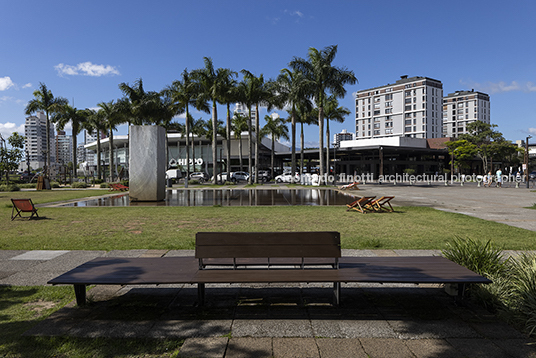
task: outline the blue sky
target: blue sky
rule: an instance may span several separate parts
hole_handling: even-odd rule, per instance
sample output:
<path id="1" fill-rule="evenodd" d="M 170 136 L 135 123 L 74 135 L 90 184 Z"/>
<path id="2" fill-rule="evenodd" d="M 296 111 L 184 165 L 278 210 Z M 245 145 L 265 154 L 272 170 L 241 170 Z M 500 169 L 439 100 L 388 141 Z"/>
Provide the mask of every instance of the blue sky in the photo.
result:
<path id="1" fill-rule="evenodd" d="M 226 67 L 238 72 L 243 69 L 273 79 L 295 56 L 305 58 L 310 47 L 320 49 L 337 43 L 339 51 L 333 64 L 353 70 L 360 83 L 347 87 L 347 96 L 339 103 L 352 111 L 344 124 L 331 124 L 331 133 L 346 129 L 354 132 L 354 92 L 395 82 L 402 75 L 431 77 L 442 81 L 445 95 L 454 91 L 475 89 L 491 95 L 491 120 L 507 138 L 514 141 L 536 133 L 536 65 L 534 61 L 536 49 L 536 2 L 532 1 L 407 1 L 241 1 L 235 0 L 215 1 L 118 1 L 0 0 L 0 131 L 5 137 L 15 130 L 23 133 L 24 109 L 40 82 L 44 82 L 55 96 L 65 97 L 78 108 L 96 107 L 99 102 L 107 102 L 122 97 L 117 84 L 143 78 L 145 89 L 159 91 L 176 79 L 185 68 L 189 70 L 203 67 L 203 56 L 212 57 L 215 67 Z M 318 143 L 318 126 L 310 126 L 306 132 L 307 147 Z M 194 117 L 208 119 L 209 115 L 193 112 Z M 223 119 L 225 112 L 221 106 L 218 117 Z M 118 134 L 127 133 L 122 127 Z"/>

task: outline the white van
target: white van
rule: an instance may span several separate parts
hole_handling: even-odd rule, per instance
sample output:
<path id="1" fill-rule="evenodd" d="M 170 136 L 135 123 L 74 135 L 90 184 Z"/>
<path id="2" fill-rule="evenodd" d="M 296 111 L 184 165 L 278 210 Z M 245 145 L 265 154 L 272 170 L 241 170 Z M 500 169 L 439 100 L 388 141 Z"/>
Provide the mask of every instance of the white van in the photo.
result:
<path id="1" fill-rule="evenodd" d="M 180 169 L 171 169 L 166 171 L 166 180 L 171 179 L 175 182 L 178 182 L 179 179 L 182 178 L 182 173 Z"/>

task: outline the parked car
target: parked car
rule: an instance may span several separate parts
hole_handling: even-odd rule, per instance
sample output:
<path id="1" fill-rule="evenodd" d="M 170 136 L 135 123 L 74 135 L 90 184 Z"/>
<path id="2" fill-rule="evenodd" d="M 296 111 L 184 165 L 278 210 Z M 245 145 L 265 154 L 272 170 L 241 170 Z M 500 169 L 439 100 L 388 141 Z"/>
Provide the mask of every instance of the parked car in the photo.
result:
<path id="1" fill-rule="evenodd" d="M 276 176 L 275 179 L 276 183 L 299 183 L 300 181 L 300 177 L 298 173 L 295 173 L 295 175 L 293 175 L 290 173 L 283 173 L 283 174 Z"/>
<path id="2" fill-rule="evenodd" d="M 207 173 L 203 172 L 194 172 L 190 174 L 190 180 L 197 180 L 200 182 L 208 181 L 209 180 L 209 176 Z"/>
<path id="3" fill-rule="evenodd" d="M 177 169 L 171 169 L 166 171 L 166 180 L 172 179 L 171 180 L 175 183 L 179 181 L 180 178 L 182 178 L 182 174 L 181 170 Z"/>
<path id="4" fill-rule="evenodd" d="M 231 172 L 231 181 L 235 182 L 244 181 L 248 181 L 249 179 L 249 173 L 240 171 L 236 171 L 238 172 Z"/>
<path id="5" fill-rule="evenodd" d="M 259 176 L 259 180 L 263 182 L 265 182 L 270 181 L 271 177 L 270 171 L 268 170 L 259 170 L 258 172 Z"/>
<path id="6" fill-rule="evenodd" d="M 529 179 L 532 180 L 536 180 L 536 171 L 534 171 L 529 174 Z"/>

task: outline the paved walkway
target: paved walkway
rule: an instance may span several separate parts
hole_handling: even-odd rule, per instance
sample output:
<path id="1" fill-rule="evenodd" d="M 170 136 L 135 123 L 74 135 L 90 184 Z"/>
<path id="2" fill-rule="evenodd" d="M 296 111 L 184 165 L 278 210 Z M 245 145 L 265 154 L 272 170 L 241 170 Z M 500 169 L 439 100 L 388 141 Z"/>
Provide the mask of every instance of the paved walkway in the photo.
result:
<path id="1" fill-rule="evenodd" d="M 145 337 L 186 339 L 178 356 L 185 357 L 383 357 L 536 357 L 536 349 L 526 336 L 480 307 L 470 304 L 459 306 L 439 285 L 399 285 L 349 284 L 343 285 L 341 305 L 335 308 L 330 304 L 332 291 L 330 285 L 207 285 L 207 306 L 203 310 L 194 306 L 197 295 L 196 286 L 184 285 L 154 286 L 95 286 L 89 293 L 91 304 L 81 309 L 71 303 L 28 331 L 26 335 L 49 336 L 65 335 L 81 337 Z M 523 188 L 477 188 L 475 184 L 462 187 L 373 185 L 369 184 L 352 193 L 358 195 L 395 195 L 397 205 L 423 205 L 474 216 L 536 231 L 536 211 L 523 209 L 536 203 L 536 193 Z M 45 285 L 47 281 L 95 257 L 150 257 L 192 255 L 192 251 L 139 250 L 117 251 L 36 251 L 0 251 L 0 285 Z M 343 250 L 343 255 L 370 256 L 391 256 L 440 255 L 437 250 Z"/>

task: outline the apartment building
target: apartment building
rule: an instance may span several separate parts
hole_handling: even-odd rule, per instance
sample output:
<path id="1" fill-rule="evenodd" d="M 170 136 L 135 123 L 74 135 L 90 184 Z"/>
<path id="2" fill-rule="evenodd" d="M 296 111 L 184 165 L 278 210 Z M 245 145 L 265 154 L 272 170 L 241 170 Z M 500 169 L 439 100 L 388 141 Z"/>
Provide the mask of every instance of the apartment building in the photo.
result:
<path id="1" fill-rule="evenodd" d="M 354 139 L 354 137 L 353 133 L 349 133 L 346 129 L 344 129 L 340 132 L 342 133 L 338 133 L 334 134 L 333 139 L 334 146 L 338 148 L 339 146 L 340 148 L 340 142 L 343 141 L 350 141 Z"/>
<path id="2" fill-rule="evenodd" d="M 66 134 L 66 132 L 58 130 L 55 138 L 56 156 L 56 162 L 61 165 L 68 165 L 69 162 L 72 162 L 73 145 L 71 136 Z"/>
<path id="3" fill-rule="evenodd" d="M 37 112 L 37 113 L 26 118 L 25 123 L 25 149 L 27 153 L 26 158 L 30 163 L 31 168 L 43 168 L 45 164 L 47 147 L 46 142 L 46 115 L 42 112 Z M 50 125 L 49 137 L 51 142 L 50 149 L 51 151 L 50 158 L 52 164 L 56 161 L 56 152 L 54 143 L 54 126 Z"/>
<path id="4" fill-rule="evenodd" d="M 356 107 L 356 140 L 395 137 L 430 138 L 442 137 L 443 128 L 442 117 L 443 87 L 441 81 L 425 77 L 414 77 L 402 76 L 395 83 L 369 89 L 362 90 L 357 92 L 355 101 Z"/>
<path id="5" fill-rule="evenodd" d="M 443 136 L 455 138 L 460 135 L 467 133 L 467 124 L 478 120 L 490 124 L 490 99 L 488 94 L 472 91 L 458 91 L 449 94 L 443 98 Z"/>

